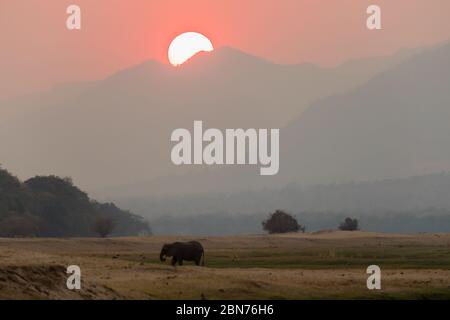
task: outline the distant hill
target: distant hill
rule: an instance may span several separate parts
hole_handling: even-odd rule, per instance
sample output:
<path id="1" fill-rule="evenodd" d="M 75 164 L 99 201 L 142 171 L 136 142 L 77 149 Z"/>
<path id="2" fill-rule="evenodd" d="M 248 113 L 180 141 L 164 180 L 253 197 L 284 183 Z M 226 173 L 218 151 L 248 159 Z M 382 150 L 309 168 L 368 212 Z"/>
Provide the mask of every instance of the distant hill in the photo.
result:
<path id="1" fill-rule="evenodd" d="M 281 188 L 265 189 L 254 191 L 215 194 L 207 193 L 188 196 L 158 197 L 141 197 L 117 199 L 118 203 L 148 218 L 151 222 L 154 234 L 196 234 L 219 235 L 262 233 L 261 223 L 269 213 L 282 209 L 295 214 L 301 223 L 306 225 L 309 231 L 334 228 L 347 216 L 358 217 L 363 230 L 390 232 L 450 232 L 450 173 L 437 174 L 411 177 L 400 179 L 390 179 L 368 182 L 304 186 L 293 184 Z"/>
<path id="2" fill-rule="evenodd" d="M 0 168 L 0 237 L 27 236 L 56 237 L 80 237 L 96 235 L 93 230 L 94 222 L 100 217 L 112 219 L 115 227 L 112 234 L 117 236 L 136 235 L 141 232 L 149 233 L 150 229 L 148 225 L 141 217 L 120 209 L 111 203 L 102 204 L 92 200 L 83 192 L 74 185 L 71 180 L 67 178 L 63 179 L 55 176 L 35 177 L 24 182 L 20 181 L 5 170 Z"/>
<path id="3" fill-rule="evenodd" d="M 390 70 L 378 75 L 360 87 L 345 94 L 335 95 L 313 104 L 306 112 L 283 131 L 284 137 L 281 157 L 284 161 L 279 179 L 283 180 L 290 179 L 303 184 L 373 180 L 423 175 L 450 170 L 450 93 L 449 89 L 450 77 L 450 42 L 440 47 L 427 50 L 394 67 Z"/>
<path id="4" fill-rule="evenodd" d="M 326 184 L 307 186 L 303 186 L 299 184 L 291 184 L 281 188 L 273 188 L 225 193 L 207 193 L 183 196 L 151 197 L 125 197 L 116 199 L 119 204 L 130 208 L 135 212 L 146 216 L 150 218 L 162 215 L 186 215 L 216 213 L 245 214 L 266 213 L 279 209 L 295 212 L 349 212 L 369 215 L 374 212 L 384 211 L 403 212 L 424 210 L 434 207 L 440 209 L 450 210 L 450 173 L 443 173 L 396 179 L 389 179 L 356 183 Z"/>

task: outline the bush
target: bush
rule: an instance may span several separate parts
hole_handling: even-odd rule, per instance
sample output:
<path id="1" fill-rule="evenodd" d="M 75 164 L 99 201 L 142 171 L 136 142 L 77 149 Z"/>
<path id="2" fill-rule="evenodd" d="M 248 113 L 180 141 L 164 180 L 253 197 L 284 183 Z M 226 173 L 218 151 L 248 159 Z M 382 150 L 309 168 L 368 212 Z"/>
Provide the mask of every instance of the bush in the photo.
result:
<path id="1" fill-rule="evenodd" d="M 95 222 L 94 227 L 94 231 L 100 235 L 100 237 L 104 238 L 111 234 L 115 227 L 113 219 L 108 217 L 99 217 Z"/>
<path id="2" fill-rule="evenodd" d="M 305 233 L 305 227 L 298 224 L 297 220 L 292 216 L 281 210 L 277 210 L 271 214 L 267 220 L 262 223 L 263 229 L 271 234 L 276 233 L 298 232 L 300 230 Z"/>
<path id="3" fill-rule="evenodd" d="M 359 229 L 358 226 L 358 220 L 347 217 L 344 222 L 339 225 L 339 230 L 346 231 L 355 231 Z"/>

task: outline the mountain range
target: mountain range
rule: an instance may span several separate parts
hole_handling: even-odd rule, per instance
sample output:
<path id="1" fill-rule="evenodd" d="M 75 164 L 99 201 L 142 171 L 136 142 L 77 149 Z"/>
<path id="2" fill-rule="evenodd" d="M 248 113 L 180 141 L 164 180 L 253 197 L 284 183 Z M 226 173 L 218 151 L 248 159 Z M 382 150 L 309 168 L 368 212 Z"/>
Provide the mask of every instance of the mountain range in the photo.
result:
<path id="1" fill-rule="evenodd" d="M 278 65 L 230 48 L 220 48 L 211 53 L 198 55 L 181 67 L 177 68 L 151 61 L 121 71 L 103 80 L 88 83 L 66 84 L 46 93 L 31 95 L 1 102 L 4 115 L 0 120 L 0 142 L 3 147 L 0 156 L 2 163 L 22 177 L 53 173 L 63 176 L 71 176 L 82 187 L 99 196 L 145 196 L 159 194 L 185 194 L 193 192 L 222 192 L 282 186 L 292 182 L 303 184 L 354 181 L 399 177 L 450 170 L 450 153 L 448 146 L 450 111 L 448 85 L 450 78 L 450 48 L 447 44 L 436 48 L 404 50 L 393 56 L 352 61 L 335 68 L 321 68 L 310 64 Z M 175 167 L 170 160 L 170 133 L 177 128 L 190 128 L 194 120 L 203 120 L 206 126 L 217 128 L 281 128 L 280 174 L 274 177 L 260 177 L 253 167 Z"/>

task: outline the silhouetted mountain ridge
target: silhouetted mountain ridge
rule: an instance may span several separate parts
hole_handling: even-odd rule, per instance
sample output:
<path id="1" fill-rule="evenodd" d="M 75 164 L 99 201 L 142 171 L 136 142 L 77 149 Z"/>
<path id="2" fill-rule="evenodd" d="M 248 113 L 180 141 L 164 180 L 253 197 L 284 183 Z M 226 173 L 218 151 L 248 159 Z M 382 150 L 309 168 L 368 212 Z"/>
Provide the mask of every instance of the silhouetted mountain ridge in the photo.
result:
<path id="1" fill-rule="evenodd" d="M 47 175 L 71 176 L 85 189 L 92 191 L 115 186 L 126 186 L 154 181 L 163 181 L 138 190 L 130 188 L 127 193 L 131 194 L 145 190 L 146 194 L 192 191 L 190 181 L 186 188 L 177 188 L 184 183 L 166 183 L 176 177 L 196 173 L 211 174 L 211 168 L 182 166 L 178 168 L 172 164 L 170 158 L 171 147 L 170 136 L 174 129 L 192 127 L 194 120 L 203 120 L 206 127 L 221 128 L 281 128 L 299 116 L 312 103 L 329 95 L 346 92 L 367 81 L 375 75 L 409 58 L 413 53 L 356 62 L 350 68 L 342 67 L 326 69 L 308 65 L 278 65 L 229 48 L 220 48 L 215 51 L 196 56 L 185 65 L 176 68 L 153 61 L 149 61 L 116 73 L 106 79 L 85 84 L 61 87 L 47 93 L 10 101 L 3 106 L 11 112 L 0 119 L 0 142 L 9 151 L 2 155 L 2 163 L 22 177 L 30 176 L 36 173 Z M 207 178 L 204 184 L 206 189 L 215 189 L 217 179 L 210 183 Z M 254 179 L 248 179 L 249 186 L 261 187 Z M 224 179 L 223 188 L 231 188 Z M 244 177 L 237 168 L 236 175 Z M 213 171 L 220 175 L 221 168 Z"/>
<path id="2" fill-rule="evenodd" d="M 381 73 L 352 90 L 320 99 L 314 103 L 299 117 L 281 130 L 280 173 L 273 177 L 260 177 L 254 169 L 237 167 L 191 173 L 183 176 L 144 182 L 140 184 L 125 186 L 112 192 L 117 195 L 126 192 L 139 194 L 140 190 L 172 187 L 172 193 L 189 193 L 191 180 L 196 182 L 196 192 L 225 192 L 238 186 L 242 191 L 266 187 L 270 188 L 281 187 L 289 183 L 300 183 L 304 185 L 366 181 L 431 174 L 444 171 L 450 171 L 450 152 L 448 146 L 448 138 L 450 134 L 450 93 L 447 86 L 450 81 L 450 43 L 439 47 L 426 49 Z"/>

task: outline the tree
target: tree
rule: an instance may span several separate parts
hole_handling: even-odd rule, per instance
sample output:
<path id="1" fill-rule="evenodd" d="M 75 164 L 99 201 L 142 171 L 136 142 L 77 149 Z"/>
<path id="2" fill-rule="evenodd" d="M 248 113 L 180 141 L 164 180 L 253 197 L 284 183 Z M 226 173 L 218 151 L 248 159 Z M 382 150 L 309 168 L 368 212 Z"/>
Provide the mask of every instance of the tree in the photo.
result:
<path id="1" fill-rule="evenodd" d="M 115 227 L 114 230 L 115 235 L 121 236 L 124 235 L 143 235 L 141 234 L 151 235 L 152 231 L 147 221 L 143 217 L 136 215 L 129 211 L 123 210 L 119 208 L 113 203 L 100 203 L 96 201 L 92 201 L 92 204 L 101 215 L 109 217 L 113 219 Z"/>
<path id="2" fill-rule="evenodd" d="M 281 210 L 277 210 L 273 213 L 272 213 L 266 221 L 262 222 L 263 229 L 271 234 L 276 233 L 298 232 L 300 229 L 303 233 L 305 231 L 305 227 L 298 224 L 297 220 L 291 215 Z"/>
<path id="3" fill-rule="evenodd" d="M 38 223 L 36 218 L 30 215 L 12 215 L 5 218 L 0 221 L 0 237 L 32 237 L 38 235 Z"/>
<path id="4" fill-rule="evenodd" d="M 108 217 L 99 217 L 95 222 L 94 227 L 94 231 L 100 235 L 100 237 L 104 238 L 111 234 L 115 227 L 113 219 Z"/>
<path id="5" fill-rule="evenodd" d="M 75 185 L 70 177 L 62 178 L 55 176 L 36 176 L 23 182 L 0 166 L 0 237 L 29 236 L 52 237 L 85 237 L 94 235 L 98 232 L 94 230 L 98 217 L 110 217 L 114 223 L 114 234 L 119 236 L 134 235 L 141 233 L 151 234 L 151 230 L 148 222 L 141 217 L 129 211 L 120 209 L 112 203 L 100 203 L 92 199 Z M 100 225 L 105 224 L 98 229 L 104 229 L 110 233 L 111 226 L 105 228 L 109 223 L 99 223 Z"/>
<path id="6" fill-rule="evenodd" d="M 339 229 L 343 231 L 354 231 L 358 230 L 358 221 L 357 219 L 353 219 L 349 217 L 347 217 L 344 222 L 339 225 Z"/>

